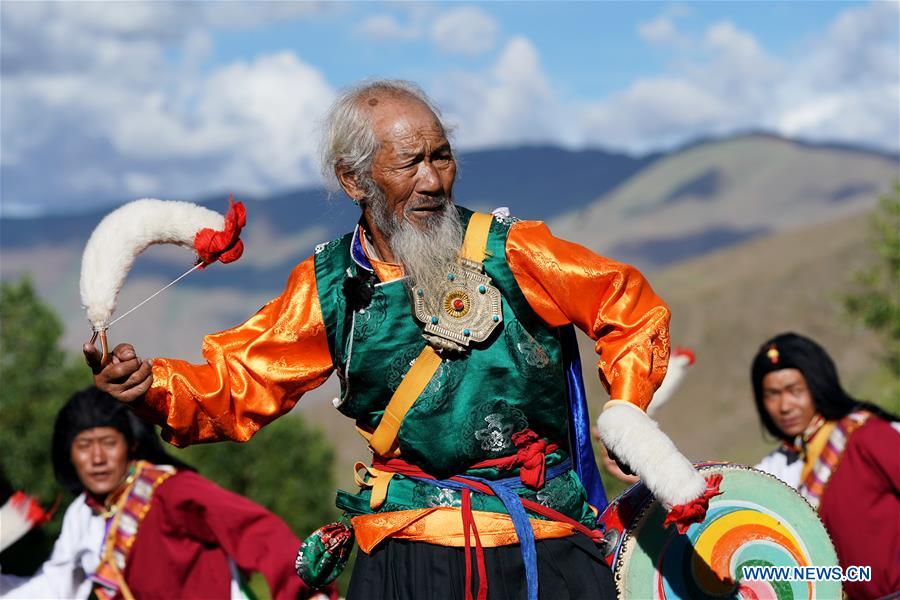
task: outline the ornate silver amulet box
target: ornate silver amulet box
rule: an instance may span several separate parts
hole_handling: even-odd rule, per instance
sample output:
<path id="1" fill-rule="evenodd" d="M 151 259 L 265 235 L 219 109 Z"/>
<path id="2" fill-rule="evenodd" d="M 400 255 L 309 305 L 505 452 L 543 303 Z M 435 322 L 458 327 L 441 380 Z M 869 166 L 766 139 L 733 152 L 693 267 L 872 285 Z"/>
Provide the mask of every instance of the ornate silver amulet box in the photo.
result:
<path id="1" fill-rule="evenodd" d="M 415 316 L 425 325 L 424 338 L 434 347 L 439 350 L 465 351 L 471 343 L 485 341 L 502 320 L 501 295 L 498 289 L 491 285 L 491 279 L 483 273 L 483 264 L 465 259 L 461 260 L 450 270 L 439 289 L 427 289 L 417 286 L 413 292 Z"/>

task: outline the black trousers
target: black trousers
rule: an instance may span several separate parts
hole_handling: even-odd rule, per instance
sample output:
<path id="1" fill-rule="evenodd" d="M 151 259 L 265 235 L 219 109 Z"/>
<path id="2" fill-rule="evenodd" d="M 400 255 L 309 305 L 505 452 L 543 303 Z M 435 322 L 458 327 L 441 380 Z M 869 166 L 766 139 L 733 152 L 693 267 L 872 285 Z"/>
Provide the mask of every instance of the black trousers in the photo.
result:
<path id="1" fill-rule="evenodd" d="M 348 600 L 413 600 L 432 599 L 463 600 L 465 596 L 465 549 L 439 546 L 418 542 L 388 539 L 377 546 L 370 555 L 358 551 L 347 595 Z M 604 561 L 599 548 L 586 536 L 578 534 L 566 538 L 536 541 L 540 600 L 592 599 L 615 600 L 616 592 L 611 570 Z M 527 596 L 525 573 L 520 547 L 516 545 L 484 549 L 488 587 L 488 599 L 493 600 L 524 600 Z M 472 559 L 473 597 L 476 593 L 478 577 L 473 548 Z"/>

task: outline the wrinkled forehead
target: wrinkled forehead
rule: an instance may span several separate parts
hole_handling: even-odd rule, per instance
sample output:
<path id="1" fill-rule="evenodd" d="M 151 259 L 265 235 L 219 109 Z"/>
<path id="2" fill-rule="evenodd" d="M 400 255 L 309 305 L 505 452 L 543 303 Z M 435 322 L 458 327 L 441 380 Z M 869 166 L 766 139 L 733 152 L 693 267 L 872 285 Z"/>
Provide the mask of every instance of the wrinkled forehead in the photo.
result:
<path id="1" fill-rule="evenodd" d="M 394 142 L 412 135 L 424 135 L 435 140 L 446 141 L 446 133 L 439 119 L 428 106 L 418 99 L 410 96 L 374 92 L 364 96 L 360 100 L 363 107 L 368 112 L 373 131 L 379 143 Z"/>

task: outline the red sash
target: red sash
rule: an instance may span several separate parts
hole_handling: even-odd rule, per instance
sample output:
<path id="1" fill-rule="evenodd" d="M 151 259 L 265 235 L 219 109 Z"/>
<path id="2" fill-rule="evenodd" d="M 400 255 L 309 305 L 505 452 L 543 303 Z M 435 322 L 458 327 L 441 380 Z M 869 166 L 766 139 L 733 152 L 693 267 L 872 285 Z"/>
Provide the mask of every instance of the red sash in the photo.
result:
<path id="1" fill-rule="evenodd" d="M 868 420 L 871 414 L 865 411 L 857 411 L 847 415 L 839 421 L 829 437 L 828 441 L 815 461 L 815 463 L 797 490 L 817 510 L 819 503 L 828 481 L 842 458 L 851 434 Z"/>
<path id="2" fill-rule="evenodd" d="M 158 486 L 176 472 L 173 467 L 165 465 L 154 465 L 145 461 L 138 461 L 131 479 L 114 508 L 114 515 L 110 518 L 101 556 L 101 562 L 91 579 L 95 582 L 94 591 L 99 600 L 113 600 L 119 598 L 130 600 L 134 598 L 124 579 L 124 569 L 140 525 L 150 508 L 153 494 Z"/>

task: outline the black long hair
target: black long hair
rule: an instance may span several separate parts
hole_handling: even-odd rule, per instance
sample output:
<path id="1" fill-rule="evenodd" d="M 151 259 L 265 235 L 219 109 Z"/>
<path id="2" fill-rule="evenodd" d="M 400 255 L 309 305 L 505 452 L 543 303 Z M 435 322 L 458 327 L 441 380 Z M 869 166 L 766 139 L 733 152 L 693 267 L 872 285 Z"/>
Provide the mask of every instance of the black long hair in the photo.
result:
<path id="1" fill-rule="evenodd" d="M 779 334 L 764 343 L 760 348 L 753 361 L 751 373 L 756 408 L 763 426 L 772 436 L 787 441 L 792 441 L 776 425 L 764 407 L 762 381 L 767 374 L 778 370 L 792 368 L 799 370 L 806 380 L 816 411 L 828 420 L 837 420 L 856 410 L 867 410 L 887 420 L 897 422 L 898 418 L 872 403 L 861 401 L 853 397 L 842 388 L 836 368 L 832 359 L 820 345 L 811 339 L 795 333 L 789 332 Z"/>
<path id="2" fill-rule="evenodd" d="M 141 459 L 156 464 L 168 464 L 180 469 L 192 469 L 188 465 L 166 453 L 162 446 L 154 428 L 133 415 L 128 407 L 93 386 L 74 393 L 58 413 L 55 424 L 52 441 L 52 457 L 55 476 L 58 483 L 76 495 L 82 492 L 84 488 L 71 461 L 71 449 L 74 439 L 80 432 L 96 427 L 111 427 L 122 433 L 128 446 L 130 459 Z"/>

